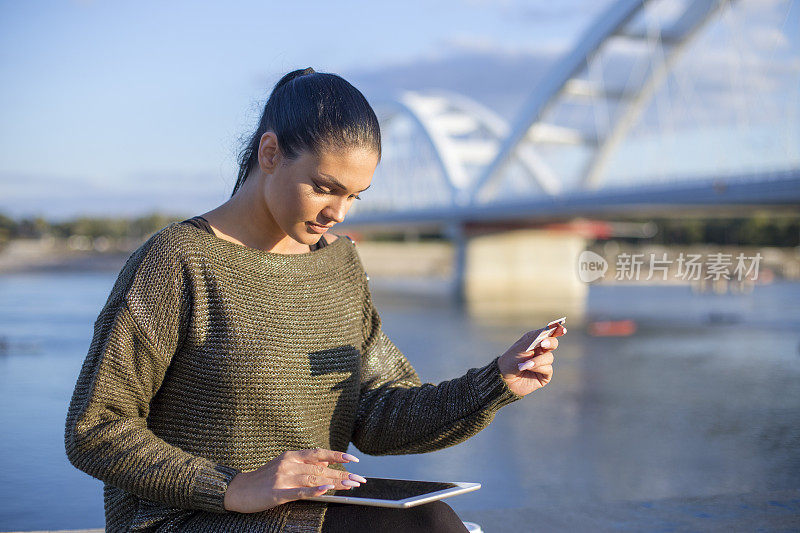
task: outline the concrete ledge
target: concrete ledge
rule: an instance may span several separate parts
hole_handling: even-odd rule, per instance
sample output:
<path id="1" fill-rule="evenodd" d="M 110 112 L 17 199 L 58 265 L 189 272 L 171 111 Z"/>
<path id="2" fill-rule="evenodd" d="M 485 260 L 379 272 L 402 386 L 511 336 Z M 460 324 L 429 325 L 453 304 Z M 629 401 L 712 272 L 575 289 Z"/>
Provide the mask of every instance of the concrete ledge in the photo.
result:
<path id="1" fill-rule="evenodd" d="M 478 523 L 485 533 L 520 533 L 562 531 L 566 532 L 579 531 L 657 531 L 661 532 L 716 531 L 728 533 L 732 531 L 750 531 L 793 532 L 800 531 L 800 489 L 793 490 L 687 498 L 675 498 L 647 501 L 591 502 L 567 502 L 522 508 L 463 511 L 458 512 L 460 519 Z M 13 532 L 18 533 L 103 533 L 104 529 L 83 529 L 77 530 Z"/>
<path id="2" fill-rule="evenodd" d="M 12 533 L 103 533 L 106 531 L 102 528 L 98 529 L 89 529 L 67 530 L 45 530 L 29 531 L 25 531 L 9 532 Z"/>

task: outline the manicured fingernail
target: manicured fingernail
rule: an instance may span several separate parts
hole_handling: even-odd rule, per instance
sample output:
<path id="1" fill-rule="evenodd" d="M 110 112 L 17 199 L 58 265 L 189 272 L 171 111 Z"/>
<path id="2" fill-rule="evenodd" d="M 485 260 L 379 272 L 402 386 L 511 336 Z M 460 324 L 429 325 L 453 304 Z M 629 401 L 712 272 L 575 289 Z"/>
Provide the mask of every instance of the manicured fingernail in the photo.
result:
<path id="1" fill-rule="evenodd" d="M 330 490 L 335 488 L 335 485 L 334 485 L 326 484 L 328 485 L 323 485 L 318 487 L 318 490 L 323 490 L 325 491 Z"/>
<path id="2" fill-rule="evenodd" d="M 367 481 L 365 478 L 359 475 L 352 473 L 349 474 L 349 479 L 362 483 L 366 483 Z"/>
<path id="3" fill-rule="evenodd" d="M 356 457 L 348 453 L 344 453 L 343 455 L 343 459 L 354 462 L 359 462 L 359 459 Z"/>
<path id="4" fill-rule="evenodd" d="M 567 332 L 567 328 L 565 327 L 563 327 L 563 333 L 566 333 Z"/>
<path id="5" fill-rule="evenodd" d="M 358 482 L 347 479 L 342 481 L 342 485 L 350 487 L 358 487 L 361 485 Z"/>
<path id="6" fill-rule="evenodd" d="M 518 367 L 520 371 L 526 370 L 535 366 L 535 362 L 531 359 L 532 360 L 529 360 L 519 364 Z"/>
<path id="7" fill-rule="evenodd" d="M 541 346 L 544 348 L 550 348 L 551 344 L 552 344 L 550 340 L 546 339 L 541 342 Z"/>

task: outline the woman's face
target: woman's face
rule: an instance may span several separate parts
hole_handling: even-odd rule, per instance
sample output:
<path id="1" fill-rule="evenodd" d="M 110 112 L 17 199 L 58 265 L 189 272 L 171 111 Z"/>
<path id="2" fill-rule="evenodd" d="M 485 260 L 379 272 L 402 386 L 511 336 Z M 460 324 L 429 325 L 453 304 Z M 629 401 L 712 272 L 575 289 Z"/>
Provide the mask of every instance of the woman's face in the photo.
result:
<path id="1" fill-rule="evenodd" d="M 318 157 L 309 152 L 302 152 L 299 157 L 293 160 L 280 159 L 271 174 L 264 180 L 263 195 L 269 211 L 277 226 L 288 236 L 301 243 L 310 245 L 316 243 L 331 226 L 344 220 L 349 208 L 358 200 L 358 195 L 369 187 L 378 162 L 377 153 L 365 148 L 351 148 L 338 151 L 323 151 Z"/>

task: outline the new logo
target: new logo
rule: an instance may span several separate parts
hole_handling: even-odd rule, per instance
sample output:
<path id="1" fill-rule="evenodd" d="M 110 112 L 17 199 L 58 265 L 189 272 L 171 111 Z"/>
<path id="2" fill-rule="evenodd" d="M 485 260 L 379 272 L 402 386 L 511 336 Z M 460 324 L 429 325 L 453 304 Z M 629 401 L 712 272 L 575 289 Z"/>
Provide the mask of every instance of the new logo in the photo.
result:
<path id="1" fill-rule="evenodd" d="M 585 283 L 590 283 L 603 277 L 608 269 L 608 263 L 603 257 L 596 253 L 588 250 L 583 252 L 579 255 L 578 262 L 578 278 Z"/>

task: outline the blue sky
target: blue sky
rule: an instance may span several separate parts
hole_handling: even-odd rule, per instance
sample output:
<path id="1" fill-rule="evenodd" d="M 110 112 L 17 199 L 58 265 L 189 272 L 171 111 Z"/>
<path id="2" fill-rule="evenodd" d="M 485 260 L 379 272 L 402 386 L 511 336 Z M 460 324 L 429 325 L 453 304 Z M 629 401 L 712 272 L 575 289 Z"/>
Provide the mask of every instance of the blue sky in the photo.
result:
<path id="1" fill-rule="evenodd" d="M 185 196 L 183 207 L 194 211 L 207 210 L 224 201 L 235 179 L 235 158 L 240 136 L 250 133 L 260 107 L 278 76 L 294 68 L 308 66 L 342 75 L 442 59 L 470 51 L 503 55 L 564 52 L 608 1 L 591 0 L 521 1 L 291 2 L 237 1 L 215 2 L 163 1 L 0 1 L 0 186 L 0 212 L 56 217 L 81 211 L 102 212 L 129 192 L 152 189 L 154 198 Z M 785 2 L 777 11 L 789 15 L 778 27 L 789 44 L 789 54 L 798 51 L 797 30 L 800 25 L 797 6 L 788 11 Z"/>

